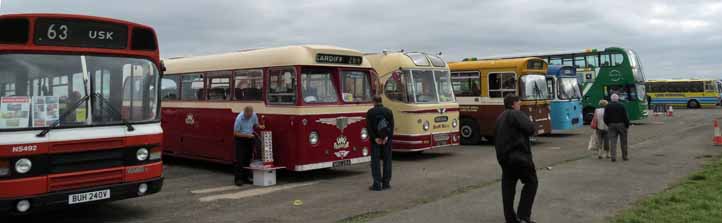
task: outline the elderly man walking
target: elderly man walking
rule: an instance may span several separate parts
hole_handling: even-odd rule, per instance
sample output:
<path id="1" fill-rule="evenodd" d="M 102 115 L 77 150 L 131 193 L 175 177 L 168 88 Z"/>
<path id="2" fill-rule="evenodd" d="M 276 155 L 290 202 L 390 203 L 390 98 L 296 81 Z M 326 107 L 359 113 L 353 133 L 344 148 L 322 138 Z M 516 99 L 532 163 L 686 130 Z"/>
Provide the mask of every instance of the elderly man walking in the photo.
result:
<path id="1" fill-rule="evenodd" d="M 622 158 L 625 162 L 629 159 L 628 154 L 628 129 L 630 125 L 629 119 L 625 107 L 619 101 L 619 95 L 613 94 L 611 97 L 612 102 L 605 107 L 604 114 L 604 121 L 608 127 L 608 135 L 610 142 L 611 161 L 616 163 L 616 151 L 617 139 L 619 139 L 622 154 Z"/>

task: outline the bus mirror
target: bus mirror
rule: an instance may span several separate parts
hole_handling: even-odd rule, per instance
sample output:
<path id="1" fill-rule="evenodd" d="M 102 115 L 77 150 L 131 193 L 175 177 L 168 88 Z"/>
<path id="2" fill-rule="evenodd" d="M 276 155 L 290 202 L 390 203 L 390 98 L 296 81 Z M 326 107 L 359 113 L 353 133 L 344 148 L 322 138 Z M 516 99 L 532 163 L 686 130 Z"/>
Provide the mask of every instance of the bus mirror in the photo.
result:
<path id="1" fill-rule="evenodd" d="M 160 67 L 161 73 L 164 73 L 167 69 L 165 65 L 163 60 L 161 60 Z"/>

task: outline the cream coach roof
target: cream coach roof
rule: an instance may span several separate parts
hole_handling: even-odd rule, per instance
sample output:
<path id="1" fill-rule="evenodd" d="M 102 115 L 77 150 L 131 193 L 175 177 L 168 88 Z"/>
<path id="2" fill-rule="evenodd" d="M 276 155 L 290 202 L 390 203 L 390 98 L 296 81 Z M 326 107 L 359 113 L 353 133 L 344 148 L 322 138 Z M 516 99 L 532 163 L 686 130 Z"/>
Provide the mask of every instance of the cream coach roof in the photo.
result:
<path id="1" fill-rule="evenodd" d="M 271 67 L 299 65 L 325 66 L 344 67 L 356 67 L 371 68 L 370 64 L 365 58 L 360 65 L 330 64 L 316 63 L 316 53 L 353 56 L 357 56 L 364 57 L 363 53 L 356 50 L 324 45 L 301 45 L 299 46 L 291 46 L 261 49 L 247 51 L 181 58 L 169 59 L 165 59 L 164 62 L 167 68 L 165 74 L 173 74 L 225 70 Z"/>
<path id="2" fill-rule="evenodd" d="M 428 66 L 419 66 L 415 64 L 411 58 L 404 53 L 400 52 L 390 52 L 386 54 L 382 53 L 375 53 L 367 54 L 366 58 L 371 64 L 378 74 L 384 76 L 399 68 L 412 69 L 416 68 L 421 69 L 448 69 L 448 65 L 445 61 L 445 67 L 439 67 L 433 66 L 430 60 Z M 428 55 L 424 53 L 419 53 L 426 56 L 428 61 Z M 408 52 L 411 53 L 417 53 L 415 52 Z"/>

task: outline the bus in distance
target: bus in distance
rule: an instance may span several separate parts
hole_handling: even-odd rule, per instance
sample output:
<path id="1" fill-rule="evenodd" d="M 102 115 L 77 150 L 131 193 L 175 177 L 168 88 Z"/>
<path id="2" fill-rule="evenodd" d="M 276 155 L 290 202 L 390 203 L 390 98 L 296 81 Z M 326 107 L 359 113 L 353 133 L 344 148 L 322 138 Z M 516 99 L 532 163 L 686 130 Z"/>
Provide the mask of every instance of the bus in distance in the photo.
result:
<path id="1" fill-rule="evenodd" d="M 720 98 L 718 81 L 710 79 L 701 79 L 697 80 L 689 79 L 687 80 L 651 80 L 646 82 L 647 95 L 651 105 L 661 104 L 679 107 L 693 108 L 714 107 L 720 103 Z"/>
<path id="2" fill-rule="evenodd" d="M 367 54 L 366 57 L 379 75 L 381 93 L 384 106 L 393 111 L 395 124 L 392 149 L 397 152 L 416 152 L 459 144 L 459 133 L 458 128 L 459 109 L 452 90 L 449 71 L 447 63 L 437 55 L 413 52 L 386 52 L 381 53 Z"/>
<path id="3" fill-rule="evenodd" d="M 551 65 L 548 67 L 547 82 L 552 100 L 551 105 L 551 112 L 552 130 L 569 130 L 581 127 L 583 126 L 582 106 L 581 99 L 582 97 L 575 68 L 571 66 Z"/>

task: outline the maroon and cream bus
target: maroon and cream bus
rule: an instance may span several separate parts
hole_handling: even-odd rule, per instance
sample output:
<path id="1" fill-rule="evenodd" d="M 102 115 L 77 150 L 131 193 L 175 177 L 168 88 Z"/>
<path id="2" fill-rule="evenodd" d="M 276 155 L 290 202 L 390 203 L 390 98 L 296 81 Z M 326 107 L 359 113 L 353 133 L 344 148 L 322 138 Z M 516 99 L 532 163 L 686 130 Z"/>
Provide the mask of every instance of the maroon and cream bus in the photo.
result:
<path id="1" fill-rule="evenodd" d="M 365 112 L 372 107 L 372 94 L 375 90 L 375 72 L 359 51 L 330 46 L 314 45 L 304 45 L 242 51 L 212 55 L 170 59 L 166 60 L 167 71 L 162 79 L 161 96 L 164 103 L 162 107 L 162 126 L 164 130 L 165 150 L 167 155 L 229 164 L 235 162 L 233 132 L 233 126 L 236 116 L 247 106 L 252 106 L 257 114 L 261 125 L 265 125 L 264 131 L 272 132 L 273 165 L 295 171 L 300 171 L 343 166 L 368 162 L 370 144 L 366 128 Z"/>

